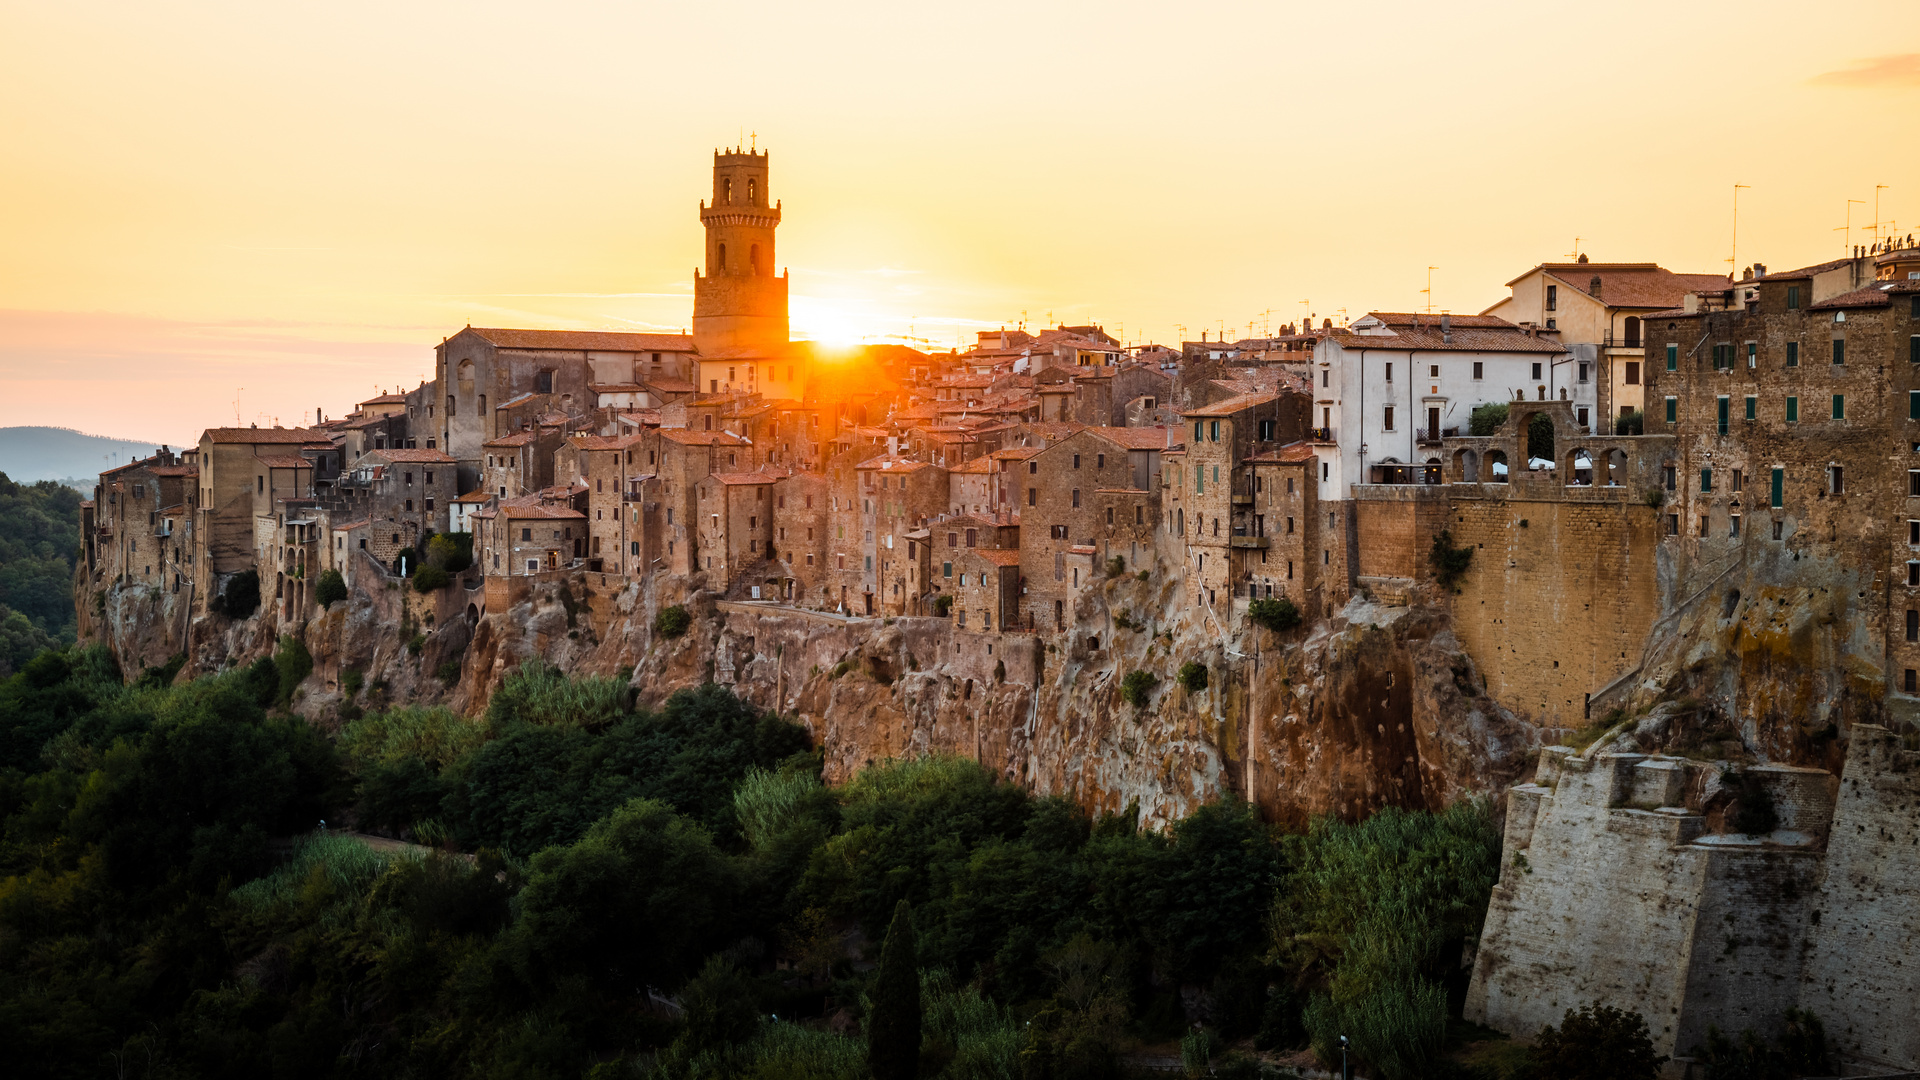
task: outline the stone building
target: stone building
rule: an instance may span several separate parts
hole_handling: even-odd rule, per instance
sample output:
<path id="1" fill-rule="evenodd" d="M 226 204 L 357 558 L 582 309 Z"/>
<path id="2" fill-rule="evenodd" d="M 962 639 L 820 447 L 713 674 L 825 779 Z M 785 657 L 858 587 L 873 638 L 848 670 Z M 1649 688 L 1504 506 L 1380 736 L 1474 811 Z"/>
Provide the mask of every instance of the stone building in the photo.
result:
<path id="1" fill-rule="evenodd" d="M 194 537 L 199 549 L 198 596 L 204 598 L 217 579 L 256 567 L 264 552 L 256 540 L 256 518 L 272 516 L 276 499 L 311 494 L 301 483 L 302 472 L 310 480 L 313 464 L 299 459 L 299 450 L 306 445 L 333 447 L 326 433 L 305 428 L 209 428 L 202 434 L 197 453 L 199 493 L 193 509 L 195 517 Z"/>
<path id="2" fill-rule="evenodd" d="M 960 548 L 941 563 L 951 566 L 954 574 L 951 586 L 953 601 L 950 615 L 957 628 L 983 633 L 1006 632 L 1023 628 L 1021 584 L 1021 553 L 1016 550 L 986 547 Z"/>
<path id="3" fill-rule="evenodd" d="M 194 506 L 198 496 L 196 451 L 175 452 L 164 445 L 153 455 L 101 473 L 93 493 L 94 513 L 93 528 L 83 533 L 85 552 L 95 580 L 103 584 L 118 581 L 177 591 L 192 580 L 196 554 L 193 543 Z"/>
<path id="4" fill-rule="evenodd" d="M 794 472 L 776 480 L 773 488 L 776 549 L 784 566 L 786 578 L 782 595 L 796 605 L 819 608 L 830 607 L 826 592 L 826 556 L 828 541 L 830 488 L 826 476 L 817 472 Z"/>
<path id="5" fill-rule="evenodd" d="M 780 574 L 769 578 L 763 565 L 776 557 L 774 546 L 774 510 L 772 492 L 778 477 L 768 472 L 713 472 L 695 484 L 698 556 L 700 561 L 697 570 L 706 574 L 708 588 L 724 595 L 737 590 L 758 599 L 767 597 L 783 585 Z"/>
<path id="6" fill-rule="evenodd" d="M 599 404 L 591 385 L 631 383 L 665 379 L 688 380 L 693 376 L 694 340 L 688 335 L 577 331 L 519 330 L 466 327 L 436 347 L 435 382 L 441 394 L 424 419 L 425 430 L 438 429 L 438 447 L 457 459 L 463 491 L 479 486 L 485 441 L 510 432 L 493 427 L 496 409 L 523 395 L 540 395 L 541 412 L 556 410 L 568 416 L 585 416 Z"/>
<path id="7" fill-rule="evenodd" d="M 1570 379 L 1555 379 L 1561 385 L 1569 385 L 1577 418 L 1581 407 L 1593 407 L 1588 421 L 1598 435 L 1612 432 L 1607 421 L 1641 410 L 1644 398 L 1642 322 L 1647 315 L 1679 306 L 1691 291 L 1727 286 L 1726 274 L 1673 273 L 1653 263 L 1591 262 L 1583 255 L 1576 262 L 1540 264 L 1506 283 L 1512 294 L 1480 314 L 1552 332 L 1568 347 L 1568 355 L 1554 362 Z"/>
<path id="8" fill-rule="evenodd" d="M 1865 639 L 1880 644 L 1888 709 L 1920 720 L 1920 508 L 1920 278 L 1920 251 L 1909 248 L 1879 256 L 1866 286 L 1816 299 L 1847 269 L 1830 264 L 1761 276 L 1695 297 L 1693 303 L 1645 319 L 1649 433 L 1672 434 L 1675 448 L 1662 473 L 1664 553 L 1673 560 L 1677 595 L 1693 594 L 1736 565 L 1771 565 L 1811 558 L 1839 566 L 1850 581 L 1845 617 Z M 1878 707 L 1844 691 L 1835 703 L 1844 714 Z M 1736 688 L 1733 708 L 1769 712 L 1775 704 L 1748 700 Z"/>
<path id="9" fill-rule="evenodd" d="M 481 532 L 476 538 L 476 555 L 488 577 L 529 576 L 570 566 L 583 548 L 586 515 L 572 505 L 571 497 L 554 498 L 535 495 L 501 501 L 492 512 L 481 515 Z"/>
<path id="10" fill-rule="evenodd" d="M 1246 553 L 1264 550 L 1268 545 L 1260 513 L 1251 511 L 1256 477 L 1241 466 L 1247 459 L 1299 441 L 1307 434 L 1308 401 L 1301 395 L 1288 392 L 1241 395 L 1182 412 L 1182 422 L 1191 426 L 1180 473 L 1171 475 L 1170 485 L 1180 498 L 1173 511 L 1175 534 L 1184 539 L 1183 553 L 1190 602 L 1223 611 L 1248 578 Z"/>
<path id="11" fill-rule="evenodd" d="M 577 483 L 585 489 L 588 544 L 586 555 L 589 570 L 614 574 L 638 572 L 644 566 L 637 561 L 643 554 L 643 481 L 653 474 L 635 455 L 645 456 L 646 436 L 638 433 L 618 436 L 575 435 L 563 441 L 554 456 L 553 471 L 569 483 Z"/>
<path id="12" fill-rule="evenodd" d="M 845 501 L 858 504 L 862 584 L 866 586 L 859 601 L 866 613 L 907 614 L 919 611 L 920 595 L 909 590 L 926 579 L 913 573 L 913 560 L 907 559 L 908 533 L 924 528 L 929 521 L 945 512 L 950 489 L 947 471 L 939 465 L 884 455 L 861 463 L 853 470 L 858 490 Z"/>
<path id="13" fill-rule="evenodd" d="M 648 458 L 647 469 L 659 477 L 661 510 L 660 533 L 665 545 L 660 556 L 668 573 L 687 574 L 704 567 L 703 553 L 699 550 L 698 483 L 712 473 L 744 471 L 740 458 L 751 453 L 751 446 L 729 431 L 662 429 L 645 435 Z"/>
<path id="14" fill-rule="evenodd" d="M 1133 528 L 1134 505 L 1146 505 L 1167 435 L 1164 429 L 1083 428 L 1027 458 L 1015 472 L 1024 495 L 1019 505 L 1022 568 L 1025 579 L 1025 625 L 1044 630 L 1064 629 L 1074 593 L 1092 583 L 1082 569 L 1108 544 L 1110 512 L 1121 506 L 1112 521 L 1124 530 Z M 1158 505 L 1140 512 L 1143 522 L 1158 523 Z"/>
<path id="15" fill-rule="evenodd" d="M 355 520 L 365 519 L 372 522 L 367 551 L 379 564 L 397 572 L 397 559 L 402 549 L 416 547 L 426 536 L 447 531 L 450 501 L 455 497 L 456 461 L 444 451 L 420 449 L 372 450 L 358 458 L 336 484 L 332 513 Z"/>
<path id="16" fill-rule="evenodd" d="M 553 466 L 554 456 L 564 441 L 559 431 L 523 429 L 489 439 L 484 443 L 479 488 L 499 498 L 515 498 L 553 485 L 555 481 Z"/>

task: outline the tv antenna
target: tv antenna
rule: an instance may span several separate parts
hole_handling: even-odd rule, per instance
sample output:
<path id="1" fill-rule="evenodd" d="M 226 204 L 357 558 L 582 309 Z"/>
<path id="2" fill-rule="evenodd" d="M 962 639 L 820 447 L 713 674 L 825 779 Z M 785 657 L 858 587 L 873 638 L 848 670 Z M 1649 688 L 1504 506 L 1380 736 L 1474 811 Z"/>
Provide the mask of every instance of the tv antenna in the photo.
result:
<path id="1" fill-rule="evenodd" d="M 1888 189 L 1890 185 L 1876 184 L 1874 194 L 1874 221 L 1872 227 L 1876 244 L 1882 238 L 1881 233 L 1882 227 L 1892 225 L 1892 222 L 1884 222 L 1880 219 L 1879 202 L 1879 195 L 1880 191 Z"/>
<path id="2" fill-rule="evenodd" d="M 1850 217 L 1852 205 L 1859 204 L 1864 205 L 1864 200 L 1848 199 L 1846 203 L 1846 223 L 1841 227 L 1837 227 L 1831 231 L 1845 231 L 1845 250 L 1849 257 L 1852 253 Z"/>
<path id="3" fill-rule="evenodd" d="M 1732 214 L 1732 233 L 1730 245 L 1729 267 L 1729 280 L 1732 280 L 1738 270 L 1737 257 L 1738 194 L 1740 190 L 1750 188 L 1750 185 L 1735 183 L 1733 187 Z"/>
<path id="4" fill-rule="evenodd" d="M 235 415 L 235 427 L 240 426 L 241 420 L 239 404 L 240 398 L 240 394 L 244 391 L 244 387 L 236 387 L 236 395 L 233 404 Z"/>
<path id="5" fill-rule="evenodd" d="M 1430 315 L 1433 313 L 1432 278 L 1432 272 L 1439 267 L 1433 266 L 1426 267 L 1427 275 L 1427 287 L 1421 291 L 1427 298 L 1427 304 L 1426 313 Z"/>
<path id="6" fill-rule="evenodd" d="M 1580 242 L 1585 238 L 1575 236 L 1573 246 L 1573 251 L 1565 257 L 1569 258 L 1578 262 Z"/>

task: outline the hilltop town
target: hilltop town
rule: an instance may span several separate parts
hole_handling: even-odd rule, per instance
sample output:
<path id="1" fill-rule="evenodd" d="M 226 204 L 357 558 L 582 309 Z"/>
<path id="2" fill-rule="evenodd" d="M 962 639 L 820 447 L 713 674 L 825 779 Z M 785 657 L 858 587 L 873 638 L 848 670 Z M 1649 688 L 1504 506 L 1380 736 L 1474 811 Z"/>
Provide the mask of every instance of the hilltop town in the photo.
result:
<path id="1" fill-rule="evenodd" d="M 1537 1029 L 1571 1001 L 1622 995 L 1661 963 L 1673 1010 L 1651 1024 L 1662 1053 L 1814 1003 L 1830 1018 L 1865 1008 L 1883 989 L 1840 973 L 1870 931 L 1819 876 L 1826 860 L 1895 860 L 1906 748 L 1920 729 L 1920 246 L 1888 237 L 1816 266 L 1690 274 L 1646 262 L 1565 261 L 1517 268 L 1507 298 L 1481 314 L 1379 311 L 1253 338 L 1128 346 L 1096 325 L 984 330 L 967 351 L 837 350 L 791 340 L 766 152 L 716 152 L 689 335 L 463 327 L 437 344 L 433 379 L 300 427 L 227 427 L 106 472 L 81 512 L 85 552 L 74 583 L 82 636 L 110 643 L 128 673 L 221 671 L 297 638 L 316 660 L 297 709 L 323 722 L 354 706 L 363 672 L 395 700 L 445 701 L 471 714 L 523 659 L 627 677 L 644 697 L 713 680 L 804 722 L 824 745 L 829 780 L 871 761 L 939 748 L 968 755 L 1031 787 L 1165 822 L 1220 792 L 1237 792 L 1281 820 L 1445 804 L 1467 792 L 1506 792 L 1508 861 L 1546 836 L 1582 838 L 1502 869 L 1466 1015 L 1506 1030 Z M 1920 1047 L 1862 1030 L 1843 1037 L 1870 1060 L 1912 1066 Z M 1700 921 L 1719 914 L 1799 929 L 1722 940 Z M 1608 956 L 1645 921 L 1665 926 L 1662 953 Z M 1734 884 L 1785 871 L 1802 885 L 1757 899 Z M 1641 875 L 1637 901 L 1609 897 L 1607 874 Z M 1760 962 L 1786 976 L 1763 992 L 1738 973 Z M 1886 783 L 1836 801 L 1841 772 Z M 1860 850 L 1867 820 L 1879 822 L 1888 851 Z M 1778 806 L 1763 830 L 1741 811 Z"/>

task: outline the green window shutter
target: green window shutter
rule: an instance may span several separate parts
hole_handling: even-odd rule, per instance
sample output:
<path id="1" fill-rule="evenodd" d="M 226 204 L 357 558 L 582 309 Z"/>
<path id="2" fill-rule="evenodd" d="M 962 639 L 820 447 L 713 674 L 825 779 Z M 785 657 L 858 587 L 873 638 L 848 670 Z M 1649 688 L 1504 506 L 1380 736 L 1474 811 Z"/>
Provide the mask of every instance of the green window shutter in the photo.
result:
<path id="1" fill-rule="evenodd" d="M 1845 340 L 1842 338 L 1837 338 L 1832 340 L 1832 363 L 1836 365 L 1844 364 L 1845 360 Z"/>
<path id="2" fill-rule="evenodd" d="M 1920 336 L 1912 336 L 1910 339 L 1909 361 L 1913 363 L 1920 364 Z"/>
<path id="3" fill-rule="evenodd" d="M 1787 289 L 1787 303 L 1786 305 L 1789 310 L 1797 310 L 1800 306 L 1800 290 L 1798 286 L 1789 286 Z"/>
<path id="4" fill-rule="evenodd" d="M 943 576 L 947 578 L 953 577 L 953 564 L 950 562 L 943 562 Z"/>
<path id="5" fill-rule="evenodd" d="M 1717 433 L 1723 435 L 1728 434 L 1730 405 L 1730 397 L 1720 396 L 1716 400 L 1717 423 Z"/>
<path id="6" fill-rule="evenodd" d="M 1712 472 L 1711 468 L 1702 468 L 1700 472 L 1700 489 L 1703 494 L 1712 492 Z"/>
<path id="7" fill-rule="evenodd" d="M 1788 342 L 1786 346 L 1786 367 L 1797 367 L 1799 364 L 1799 342 Z"/>
<path id="8" fill-rule="evenodd" d="M 1920 390 L 1909 391 L 1909 419 L 1920 419 Z"/>
<path id="9" fill-rule="evenodd" d="M 1196 444 L 1203 440 L 1203 421 L 1194 421 L 1194 440 Z"/>
<path id="10" fill-rule="evenodd" d="M 1677 422 L 1677 399 L 1673 397 L 1667 397 L 1665 400 L 1665 421 L 1670 424 Z"/>
<path id="11" fill-rule="evenodd" d="M 1677 370 L 1677 362 L 1678 348 L 1676 344 L 1668 344 L 1666 347 L 1666 370 L 1671 371 Z"/>
<path id="12" fill-rule="evenodd" d="M 1771 470 L 1770 493 L 1770 507 L 1775 508 L 1781 508 L 1783 504 L 1783 489 L 1784 469 L 1776 468 Z"/>
<path id="13" fill-rule="evenodd" d="M 1197 494 L 1204 492 L 1205 475 L 1205 467 L 1201 465 L 1195 465 L 1196 481 L 1195 490 Z"/>
<path id="14" fill-rule="evenodd" d="M 1845 419 L 1845 408 L 1844 395 L 1836 394 L 1832 396 L 1832 407 L 1831 418 L 1837 420 L 1841 420 Z"/>
<path id="15" fill-rule="evenodd" d="M 1796 396 L 1790 396 L 1786 398 L 1785 415 L 1786 422 L 1797 422 L 1798 418 L 1798 400 Z"/>
<path id="16" fill-rule="evenodd" d="M 1748 367 L 1752 368 L 1757 366 L 1757 343 L 1749 342 L 1747 345 L 1747 351 Z"/>
<path id="17" fill-rule="evenodd" d="M 1745 419 L 1751 421 L 1757 419 L 1757 397 L 1748 395 L 1745 399 Z"/>

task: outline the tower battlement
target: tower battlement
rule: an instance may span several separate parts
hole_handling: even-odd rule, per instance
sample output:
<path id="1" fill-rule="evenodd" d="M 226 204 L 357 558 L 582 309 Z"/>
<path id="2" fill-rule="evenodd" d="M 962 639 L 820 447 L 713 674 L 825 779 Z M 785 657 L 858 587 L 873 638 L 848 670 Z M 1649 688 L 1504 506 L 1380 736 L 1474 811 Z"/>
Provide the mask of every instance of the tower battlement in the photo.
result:
<path id="1" fill-rule="evenodd" d="M 696 270 L 693 333 L 698 350 L 709 355 L 740 349 L 784 349 L 789 339 L 787 278 L 777 270 L 775 233 L 781 219 L 780 203 L 769 198 L 769 152 L 736 148 L 714 151 L 712 199 L 700 203 L 699 213 L 706 235 L 704 267 Z"/>

